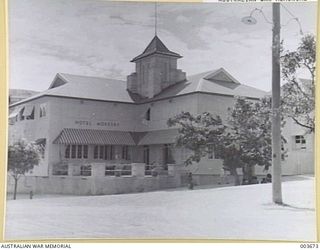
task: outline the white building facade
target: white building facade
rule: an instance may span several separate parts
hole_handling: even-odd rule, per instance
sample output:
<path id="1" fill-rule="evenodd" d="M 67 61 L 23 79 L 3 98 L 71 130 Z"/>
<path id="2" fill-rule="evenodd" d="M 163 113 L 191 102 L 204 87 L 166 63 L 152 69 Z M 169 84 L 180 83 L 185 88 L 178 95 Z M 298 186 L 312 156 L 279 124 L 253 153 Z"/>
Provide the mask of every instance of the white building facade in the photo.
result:
<path id="1" fill-rule="evenodd" d="M 184 185 L 178 174 L 188 154 L 187 150 L 173 146 L 178 132 L 177 128 L 168 128 L 167 120 L 185 110 L 193 114 L 200 114 L 206 111 L 218 115 L 225 119 L 229 108 L 233 106 L 236 96 L 242 96 L 252 100 L 257 100 L 266 95 L 266 92 L 241 84 L 222 68 L 190 76 L 177 67 L 177 60 L 182 56 L 169 50 L 156 35 L 142 54 L 130 61 L 136 64 L 136 71 L 127 77 L 127 81 L 58 73 L 47 90 L 10 106 L 9 142 L 12 143 L 22 138 L 38 143 L 42 148 L 41 162 L 27 175 L 31 178 L 25 180 L 25 186 L 37 192 L 88 194 L 100 194 L 145 191 Z M 283 133 L 287 140 L 288 157 L 283 163 L 283 174 L 291 175 L 296 174 L 313 173 L 313 136 L 305 134 L 300 128 L 289 122 Z M 187 169 L 197 176 L 202 176 L 210 182 L 221 172 L 222 159 L 215 159 L 214 153 Z M 151 168 L 158 168 L 157 175 L 152 177 Z M 197 181 L 201 184 L 200 177 Z"/>

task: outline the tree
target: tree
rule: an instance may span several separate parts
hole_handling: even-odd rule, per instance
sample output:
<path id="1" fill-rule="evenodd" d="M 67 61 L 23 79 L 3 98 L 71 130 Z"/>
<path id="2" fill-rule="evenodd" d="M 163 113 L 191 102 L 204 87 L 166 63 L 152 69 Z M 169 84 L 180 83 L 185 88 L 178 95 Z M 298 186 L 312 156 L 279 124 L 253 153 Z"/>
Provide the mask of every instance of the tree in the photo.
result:
<path id="1" fill-rule="evenodd" d="M 232 143 L 226 143 L 232 138 L 228 136 L 228 133 L 225 133 L 227 127 L 222 123 L 222 119 L 218 116 L 215 116 L 207 112 L 194 116 L 187 112 L 183 112 L 169 119 L 167 123 L 169 127 L 178 126 L 179 134 L 176 139 L 176 145 L 179 147 L 184 147 L 190 150 L 191 152 L 190 156 L 184 162 L 187 167 L 194 162 L 200 162 L 202 158 L 208 155 L 213 150 L 218 157 L 223 159 L 223 164 L 231 173 L 235 178 L 235 184 L 239 186 L 240 182 L 237 173 L 236 168 L 242 167 L 239 154 L 235 147 L 231 147 Z"/>
<path id="2" fill-rule="evenodd" d="M 9 145 L 8 152 L 8 170 L 9 174 L 13 177 L 14 181 L 14 195 L 13 199 L 15 200 L 17 191 L 18 181 L 22 175 L 24 175 L 36 165 L 38 164 L 40 159 L 39 154 L 39 147 L 33 143 L 28 143 L 24 140 L 20 140 L 13 144 L 14 145 Z"/>
<path id="3" fill-rule="evenodd" d="M 253 170 L 256 165 L 262 166 L 266 169 L 270 168 L 271 162 L 271 107 L 271 98 L 264 98 L 257 102 L 252 102 L 242 98 L 237 98 L 234 106 L 231 110 L 227 120 L 228 128 L 228 133 L 225 137 L 225 141 L 231 144 L 225 146 L 237 147 L 240 162 L 243 167 L 244 178 L 250 182 L 251 182 L 253 175 Z"/>
<path id="4" fill-rule="evenodd" d="M 186 159 L 185 164 L 188 165 L 192 164 L 192 162 L 198 162 L 206 155 L 210 152 L 210 145 L 216 144 L 220 140 L 219 136 L 221 135 L 225 128 L 220 117 L 218 116 L 214 116 L 207 112 L 196 116 L 191 115 L 189 112 L 182 112 L 174 117 L 169 119 L 167 123 L 169 127 L 178 126 L 179 134 L 176 140 L 176 144 L 179 148 L 182 146 L 190 150 L 193 153 Z"/>
<path id="5" fill-rule="evenodd" d="M 220 140 L 218 145 L 216 145 L 215 150 L 215 154 L 220 158 L 223 160 L 223 165 L 225 169 L 229 170 L 231 174 L 234 178 L 234 184 L 236 185 L 240 185 L 240 181 L 239 176 L 237 170 L 238 168 L 242 168 L 244 167 L 244 163 L 241 159 L 241 153 L 239 145 L 235 142 L 233 142 L 231 137 L 229 133 L 225 131 L 226 132 L 221 135 L 221 140 Z"/>
<path id="6" fill-rule="evenodd" d="M 193 117 L 189 112 L 184 112 L 168 120 L 168 126 L 179 126 L 179 134 L 176 141 L 177 146 L 184 146 L 193 153 L 185 161 L 186 165 L 192 164 L 193 161 L 198 162 L 210 152 L 210 146 L 214 145 L 215 154 L 223 160 L 223 164 L 235 178 L 235 185 L 241 184 L 237 172 L 237 168 L 242 168 L 244 173 L 244 178 L 250 182 L 253 174 L 253 168 L 257 165 L 264 166 L 265 170 L 269 168 L 271 164 L 271 98 L 264 98 L 259 101 L 253 102 L 247 100 L 243 98 L 237 98 L 233 108 L 231 108 L 227 120 L 224 124 L 219 116 L 214 116 L 207 112 Z"/>
<path id="7" fill-rule="evenodd" d="M 223 145 L 224 151 L 227 155 L 223 157 L 226 166 L 230 160 L 234 159 L 236 155 L 238 159 L 238 164 L 242 166 L 244 178 L 251 184 L 254 171 L 254 166 L 262 166 L 267 171 L 271 165 L 272 145 L 272 135 L 271 131 L 272 123 L 271 97 L 265 97 L 257 101 L 250 101 L 244 98 L 238 97 L 233 107 L 230 111 L 227 121 L 227 127 L 226 132 L 223 137 L 224 147 Z M 228 148 L 232 149 L 231 158 L 228 155 Z M 282 115 L 281 120 L 281 126 L 283 127 L 285 123 Z M 285 138 L 281 137 L 282 146 L 286 142 Z M 282 159 L 286 157 L 286 153 L 283 149 L 282 154 Z"/>
<path id="8" fill-rule="evenodd" d="M 309 34 L 303 37 L 296 51 L 284 51 L 281 57 L 282 71 L 282 78 L 285 83 L 282 87 L 282 106 L 283 112 L 286 116 L 291 118 L 295 123 L 307 129 L 308 132 L 314 132 L 315 127 L 314 116 L 315 99 L 314 97 L 316 61 L 316 44 L 315 37 Z M 307 75 L 308 80 L 299 79 L 299 74 Z"/>

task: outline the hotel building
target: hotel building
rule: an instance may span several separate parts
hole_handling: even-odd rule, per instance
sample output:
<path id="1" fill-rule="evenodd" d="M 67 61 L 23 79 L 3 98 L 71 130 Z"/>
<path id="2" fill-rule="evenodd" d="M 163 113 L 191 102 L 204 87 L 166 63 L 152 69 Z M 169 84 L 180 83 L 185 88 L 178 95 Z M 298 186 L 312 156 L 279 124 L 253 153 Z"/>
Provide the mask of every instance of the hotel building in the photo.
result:
<path id="1" fill-rule="evenodd" d="M 214 152 L 186 169 L 182 164 L 189 154 L 187 149 L 174 147 L 175 138 L 178 133 L 177 128 L 170 128 L 166 125 L 168 119 L 184 111 L 196 114 L 207 112 L 226 118 L 229 107 L 232 107 L 236 96 L 241 96 L 251 100 L 256 100 L 268 94 L 261 90 L 242 84 L 223 68 L 188 76 L 182 70 L 178 69 L 177 62 L 181 55 L 168 49 L 156 35 L 143 52 L 130 61 L 135 64 L 135 71 L 127 77 L 127 81 L 58 73 L 47 90 L 10 105 L 9 130 L 9 142 L 12 143 L 23 138 L 29 141 L 34 141 L 42 147 L 41 162 L 25 177 L 24 186 L 37 192 L 52 193 L 96 194 L 134 192 L 159 189 L 183 185 L 184 172 L 192 171 L 197 184 L 214 182 L 222 167 L 222 160 L 215 157 Z M 306 135 L 302 129 L 289 122 L 283 133 L 287 140 L 288 157 L 283 163 L 283 174 L 289 175 L 307 173 L 313 173 L 313 135 Z M 152 176 L 152 169 L 157 169 L 156 176 Z"/>

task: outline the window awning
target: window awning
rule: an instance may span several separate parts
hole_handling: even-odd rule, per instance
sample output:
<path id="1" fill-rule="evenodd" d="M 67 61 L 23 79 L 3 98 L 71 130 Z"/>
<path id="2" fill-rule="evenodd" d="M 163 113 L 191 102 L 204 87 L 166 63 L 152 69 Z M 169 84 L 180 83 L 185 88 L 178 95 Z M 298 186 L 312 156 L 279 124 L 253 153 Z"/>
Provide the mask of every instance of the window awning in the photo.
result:
<path id="1" fill-rule="evenodd" d="M 30 116 L 32 113 L 34 109 L 34 106 L 32 105 L 27 105 L 29 106 L 25 106 L 23 113 L 23 116 L 27 117 L 25 116 Z"/>
<path id="2" fill-rule="evenodd" d="M 138 144 L 139 145 L 145 145 L 164 144 L 170 144 L 175 143 L 175 140 L 178 135 L 179 134 L 177 129 L 169 129 L 167 130 L 163 130 L 151 131 L 146 134 L 140 141 Z"/>
<path id="3" fill-rule="evenodd" d="M 61 131 L 58 137 L 54 140 L 53 144 L 76 144 L 99 145 L 136 145 L 134 141 L 129 132 L 119 131 L 100 130 L 82 129 L 78 129 L 66 128 Z"/>
<path id="4" fill-rule="evenodd" d="M 16 118 L 14 117 L 18 116 L 19 112 L 20 112 L 21 108 L 18 108 L 14 110 L 9 114 L 9 118 Z"/>
<path id="5" fill-rule="evenodd" d="M 39 145 L 43 144 L 41 145 L 46 144 L 46 138 L 40 138 L 36 140 L 35 139 L 35 144 Z"/>

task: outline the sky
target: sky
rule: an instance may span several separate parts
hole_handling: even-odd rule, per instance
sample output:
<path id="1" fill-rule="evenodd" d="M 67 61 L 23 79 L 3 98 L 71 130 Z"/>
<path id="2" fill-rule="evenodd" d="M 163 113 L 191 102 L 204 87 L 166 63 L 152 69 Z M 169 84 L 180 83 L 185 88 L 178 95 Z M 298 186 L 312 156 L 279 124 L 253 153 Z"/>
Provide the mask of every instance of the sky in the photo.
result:
<path id="1" fill-rule="evenodd" d="M 134 64 L 129 61 L 136 56 L 142 53 L 154 36 L 155 10 L 154 3 L 130 2 L 115 2 L 91 0 L 9 0 L 9 88 L 16 88 L 42 91 L 48 88 L 57 72 L 90 76 L 94 76 L 126 80 L 126 76 L 134 72 Z M 272 25 L 265 20 L 272 21 L 272 7 L 270 3 L 240 4 L 198 3 L 158 3 L 157 12 L 157 33 L 159 37 L 170 50 L 180 54 L 184 57 L 178 60 L 178 67 L 187 73 L 187 76 L 223 67 L 235 78 L 241 83 L 267 91 L 271 90 L 271 49 Z M 282 4 L 286 7 L 281 7 L 281 37 L 284 41 L 285 49 L 294 50 L 298 45 L 301 38 L 299 26 L 292 18 L 289 12 L 299 19 L 304 33 L 316 34 L 316 2 L 295 2 Z M 242 18 L 249 15 L 256 8 L 262 9 L 264 16 L 256 10 L 253 15 L 257 20 L 257 25 L 246 25 L 241 22 Z"/>

